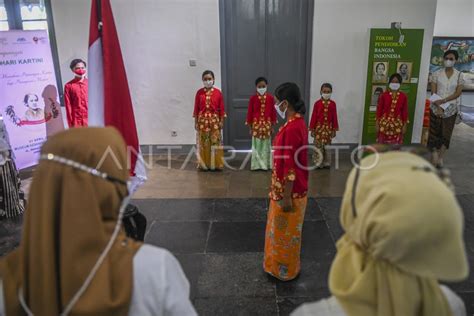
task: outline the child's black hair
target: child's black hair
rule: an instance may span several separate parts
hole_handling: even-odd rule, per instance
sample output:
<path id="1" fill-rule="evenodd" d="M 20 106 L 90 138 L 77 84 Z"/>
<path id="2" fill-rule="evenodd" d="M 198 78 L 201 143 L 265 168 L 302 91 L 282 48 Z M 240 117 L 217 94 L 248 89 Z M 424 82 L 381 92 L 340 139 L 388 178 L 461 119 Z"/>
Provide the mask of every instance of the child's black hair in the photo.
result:
<path id="1" fill-rule="evenodd" d="M 329 83 L 323 83 L 320 90 L 322 91 L 324 88 L 329 88 L 332 92 L 333 90 L 333 86 Z"/>
<path id="2" fill-rule="evenodd" d="M 205 77 L 203 76 L 210 75 L 211 75 L 214 80 L 215 80 L 215 76 L 213 71 L 209 70 L 207 70 L 203 72 L 202 77 L 203 78 Z"/>
<path id="3" fill-rule="evenodd" d="M 397 73 L 395 73 L 391 75 L 389 81 L 390 84 L 394 78 L 397 78 L 400 84 L 403 82 L 403 79 L 401 75 Z"/>
<path id="4" fill-rule="evenodd" d="M 275 96 L 281 101 L 287 100 L 290 106 L 298 113 L 303 115 L 306 113 L 306 109 L 305 104 L 301 97 L 301 93 L 299 87 L 294 83 L 286 82 L 288 83 L 281 84 L 275 91 Z"/>
<path id="5" fill-rule="evenodd" d="M 268 80 L 264 77 L 258 77 L 255 81 L 255 83 L 256 87 L 259 83 L 263 81 L 264 82 L 268 85 Z"/>

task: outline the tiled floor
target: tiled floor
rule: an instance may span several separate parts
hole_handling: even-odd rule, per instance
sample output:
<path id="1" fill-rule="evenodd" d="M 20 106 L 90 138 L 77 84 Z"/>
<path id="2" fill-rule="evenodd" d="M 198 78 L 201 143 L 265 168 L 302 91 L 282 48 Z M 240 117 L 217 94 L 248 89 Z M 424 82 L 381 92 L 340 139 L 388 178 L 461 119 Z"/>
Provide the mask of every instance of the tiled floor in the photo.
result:
<path id="1" fill-rule="evenodd" d="M 343 153 L 339 169 L 311 172 L 309 202 L 303 230 L 302 272 L 298 279 L 285 283 L 276 281 L 266 276 L 262 270 L 265 222 L 268 203 L 267 197 L 270 172 L 251 172 L 247 169 L 238 171 L 230 170 L 208 173 L 197 172 L 193 163 L 180 170 L 185 156 L 174 156 L 170 169 L 162 156 L 149 156 L 154 167 L 148 172 L 149 180 L 136 194 L 134 202 L 146 216 L 148 220 L 146 243 L 164 247 L 173 252 L 181 263 L 192 285 L 192 300 L 200 315 L 287 315 L 299 304 L 328 296 L 327 280 L 330 264 L 336 252 L 335 242 L 343 233 L 338 221 L 339 209 L 347 175 L 351 167 L 348 154 Z M 456 128 L 453 144 L 445 163 L 451 170 L 459 201 L 464 211 L 466 227 L 465 232 L 466 245 L 472 269 L 474 261 L 474 148 L 474 129 L 461 125 Z M 5 254 L 18 244 L 22 221 L 16 223 L 0 222 L 0 255 Z M 450 285 L 465 301 L 469 314 L 474 314 L 474 275 L 464 282 Z M 241 163 L 242 159 L 231 163 L 236 166 Z M 29 183 L 28 179 L 24 184 L 27 192 Z"/>

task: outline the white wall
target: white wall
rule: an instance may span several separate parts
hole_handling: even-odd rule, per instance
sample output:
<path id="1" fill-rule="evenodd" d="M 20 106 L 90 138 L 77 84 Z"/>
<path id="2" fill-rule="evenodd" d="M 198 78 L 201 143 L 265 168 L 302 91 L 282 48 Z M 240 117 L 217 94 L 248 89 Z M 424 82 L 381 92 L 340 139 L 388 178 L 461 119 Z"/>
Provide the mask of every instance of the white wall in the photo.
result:
<path id="1" fill-rule="evenodd" d="M 438 0 L 438 6 L 434 31 L 434 36 L 461 36 L 470 37 L 474 36 L 474 0 Z"/>
<path id="2" fill-rule="evenodd" d="M 200 73 L 208 67 L 216 72 L 218 85 L 220 85 L 220 46 L 218 0 L 112 0 L 112 3 L 133 98 L 140 140 L 141 144 L 192 144 L 195 140 L 191 115 L 195 90 L 201 86 Z M 315 0 L 311 102 L 318 97 L 320 84 L 324 81 L 332 82 L 335 88 L 334 97 L 338 103 L 341 130 L 335 142 L 354 143 L 359 141 L 362 127 L 364 98 L 368 56 L 369 29 L 389 27 L 391 21 L 401 21 L 405 28 L 425 28 L 424 46 L 420 79 L 420 87 L 424 87 L 427 81 L 428 65 L 435 20 L 437 15 L 436 35 L 456 35 L 473 36 L 473 0 L 438 0 L 439 7 L 436 15 L 437 0 Z M 67 82 L 71 77 L 68 65 L 73 58 L 87 56 L 90 4 L 91 0 L 52 0 L 54 17 L 63 81 Z M 421 130 L 421 120 L 426 93 L 423 89 L 419 89 L 413 141 L 419 141 Z M 198 67 L 189 67 L 189 58 L 197 58 Z M 173 130 L 178 131 L 178 137 L 170 137 Z"/>
<path id="3" fill-rule="evenodd" d="M 436 8 L 436 0 L 360 0 L 356 1 L 348 0 L 315 0 L 315 10 L 314 14 L 312 80 L 311 98 L 313 102 L 319 97 L 320 84 L 325 81 L 333 83 L 334 87 L 334 98 L 338 106 L 340 129 L 335 141 L 337 143 L 358 143 L 362 132 L 368 62 L 369 28 L 390 28 L 390 22 L 400 21 L 403 28 L 416 28 L 425 29 L 424 41 L 419 86 L 423 87 L 427 86 L 428 68 Z M 419 89 L 413 136 L 414 141 L 419 141 L 421 135 L 422 117 L 426 95 L 425 89 Z"/>
<path id="4" fill-rule="evenodd" d="M 438 8 L 436 16 L 434 35 L 437 36 L 446 36 L 450 37 L 453 36 L 474 37 L 474 0 L 438 0 Z M 462 96 L 462 104 L 467 105 L 474 106 L 474 92 L 464 92 Z"/>
<path id="5" fill-rule="evenodd" d="M 111 0 L 130 86 L 140 140 L 141 144 L 190 144 L 196 142 L 192 115 L 195 91 L 201 86 L 201 72 L 207 69 L 215 70 L 217 85 L 220 86 L 220 46 L 218 0 Z M 53 0 L 52 4 L 63 82 L 70 80 L 69 62 L 76 57 L 87 58 L 90 9 L 91 0 Z M 189 67 L 189 59 L 197 59 L 197 67 Z M 178 137 L 170 137 L 173 130 L 178 132 Z"/>

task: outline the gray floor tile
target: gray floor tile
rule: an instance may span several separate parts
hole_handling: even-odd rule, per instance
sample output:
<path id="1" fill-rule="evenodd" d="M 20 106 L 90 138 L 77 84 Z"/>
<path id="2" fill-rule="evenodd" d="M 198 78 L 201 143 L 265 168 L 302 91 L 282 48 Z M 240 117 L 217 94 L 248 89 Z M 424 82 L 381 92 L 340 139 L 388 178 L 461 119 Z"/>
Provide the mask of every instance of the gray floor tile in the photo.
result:
<path id="1" fill-rule="evenodd" d="M 207 253 L 254 252 L 263 252 L 265 239 L 265 222 L 235 222 L 231 223 L 227 222 L 213 222 L 206 251 Z"/>
<path id="2" fill-rule="evenodd" d="M 155 222 L 146 236 L 145 241 L 147 243 L 165 248 L 174 253 L 182 254 L 185 253 L 204 253 L 205 248 L 210 224 L 209 222 Z"/>
<path id="3" fill-rule="evenodd" d="M 132 201 L 147 218 L 150 224 L 154 220 L 159 221 L 208 221 L 212 219 L 214 212 L 214 199 L 137 199 Z"/>
<path id="4" fill-rule="evenodd" d="M 275 290 L 274 285 L 263 271 L 263 254 L 259 253 L 243 253 L 241 254 L 226 254 L 222 255 L 216 254 L 210 254 L 205 256 L 203 267 L 203 271 L 199 277 L 197 288 L 198 288 L 198 298 L 223 297 L 248 297 L 252 298 L 259 297 L 275 297 Z"/>
<path id="5" fill-rule="evenodd" d="M 247 199 L 217 199 L 215 203 L 215 221 L 235 222 L 242 221 L 266 221 L 267 217 L 267 213 L 268 207 L 267 199 L 257 198 L 251 198 Z"/>
<path id="6" fill-rule="evenodd" d="M 226 315 L 227 316 L 248 316 L 252 315 L 265 316 L 271 316 L 278 315 L 276 301 L 274 297 L 240 298 L 242 297 L 231 297 L 227 298 L 204 298 L 196 299 L 194 302 L 195 307 L 199 315 L 204 316 Z"/>

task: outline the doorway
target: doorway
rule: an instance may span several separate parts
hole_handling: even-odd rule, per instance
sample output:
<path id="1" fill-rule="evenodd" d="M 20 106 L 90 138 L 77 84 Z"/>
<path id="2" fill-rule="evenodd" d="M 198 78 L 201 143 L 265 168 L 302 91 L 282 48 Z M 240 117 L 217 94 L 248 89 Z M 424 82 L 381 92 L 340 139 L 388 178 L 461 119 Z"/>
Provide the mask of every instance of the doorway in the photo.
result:
<path id="1" fill-rule="evenodd" d="M 283 82 L 291 81 L 298 84 L 304 97 L 306 105 L 309 106 L 311 65 L 312 35 L 314 0 L 220 0 L 221 53 L 223 90 L 228 117 L 225 132 L 225 144 L 241 150 L 251 148 L 251 136 L 245 122 L 249 99 L 255 92 L 254 82 L 257 77 L 264 76 L 269 80 L 269 92 L 273 93 L 274 89 Z"/>

